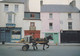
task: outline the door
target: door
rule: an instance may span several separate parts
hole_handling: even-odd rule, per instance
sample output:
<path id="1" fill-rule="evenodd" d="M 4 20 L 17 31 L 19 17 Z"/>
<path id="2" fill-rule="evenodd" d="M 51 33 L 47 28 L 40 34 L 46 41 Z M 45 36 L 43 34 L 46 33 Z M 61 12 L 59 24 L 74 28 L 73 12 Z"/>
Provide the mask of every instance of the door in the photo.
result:
<path id="1" fill-rule="evenodd" d="M 53 37 L 53 33 L 45 33 L 45 37 L 48 37 L 50 35 Z M 53 38 L 53 39 L 54 39 L 55 38 Z M 53 40 L 52 39 L 52 41 L 53 41 Z"/>
<path id="2" fill-rule="evenodd" d="M 63 33 L 61 33 L 61 43 L 80 43 L 80 31 L 63 31 Z"/>
<path id="3" fill-rule="evenodd" d="M 2 30 L 0 32 L 0 41 L 5 41 L 5 32 L 6 31 Z"/>
<path id="4" fill-rule="evenodd" d="M 6 42 L 10 42 L 11 41 L 11 37 L 10 30 L 6 30 L 6 35 L 5 33 L 6 41 Z"/>
<path id="5" fill-rule="evenodd" d="M 58 44 L 59 40 L 58 42 L 58 36 L 59 38 L 58 33 L 54 33 L 54 43 L 57 44 Z"/>

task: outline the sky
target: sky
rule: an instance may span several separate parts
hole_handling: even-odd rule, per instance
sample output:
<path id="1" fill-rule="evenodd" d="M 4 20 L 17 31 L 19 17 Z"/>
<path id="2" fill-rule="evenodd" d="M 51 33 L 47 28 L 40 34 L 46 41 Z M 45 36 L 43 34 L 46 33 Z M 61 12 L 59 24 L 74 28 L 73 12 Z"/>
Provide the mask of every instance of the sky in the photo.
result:
<path id="1" fill-rule="evenodd" d="M 49 4 L 53 3 L 51 4 L 68 4 L 73 0 L 44 0 L 45 3 Z"/>
<path id="2" fill-rule="evenodd" d="M 58 3 L 60 3 L 65 4 L 70 2 L 71 1 L 73 0 L 53 0 L 53 2 L 49 0 L 45 1 L 47 0 L 44 1 L 47 3 L 55 3 L 53 4 Z M 0 1 L 1 1 L 2 0 L 0 0 Z"/>

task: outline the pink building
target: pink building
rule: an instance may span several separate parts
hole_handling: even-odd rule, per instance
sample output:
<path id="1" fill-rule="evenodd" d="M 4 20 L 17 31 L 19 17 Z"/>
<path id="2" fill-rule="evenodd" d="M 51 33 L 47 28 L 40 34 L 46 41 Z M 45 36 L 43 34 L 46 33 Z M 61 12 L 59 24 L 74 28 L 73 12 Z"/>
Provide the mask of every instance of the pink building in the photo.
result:
<path id="1" fill-rule="evenodd" d="M 53 40 L 49 42 L 54 42 L 52 43 L 56 44 L 60 43 L 59 39 L 60 41 L 60 17 L 59 13 L 55 13 L 52 9 L 52 6 L 48 11 L 47 7 L 48 9 L 48 5 L 43 5 L 41 9 L 41 17 L 40 15 L 42 24 L 41 35 L 42 39 L 43 38 L 50 35 L 52 36 L 54 40 Z M 49 5 L 49 7 L 50 7 L 50 6 Z M 50 9 L 51 9 L 51 10 L 50 11 Z"/>

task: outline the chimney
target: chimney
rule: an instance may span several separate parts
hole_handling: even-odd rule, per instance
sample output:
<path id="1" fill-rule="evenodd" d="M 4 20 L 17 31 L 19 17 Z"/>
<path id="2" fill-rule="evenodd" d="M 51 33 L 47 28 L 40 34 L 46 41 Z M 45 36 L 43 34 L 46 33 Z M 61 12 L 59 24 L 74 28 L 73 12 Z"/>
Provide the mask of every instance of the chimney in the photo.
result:
<path id="1" fill-rule="evenodd" d="M 24 0 L 24 8 L 25 12 L 30 12 L 29 5 L 29 0 Z"/>
<path id="2" fill-rule="evenodd" d="M 76 7 L 76 1 L 74 0 L 70 3 L 71 6 Z"/>
<path id="3" fill-rule="evenodd" d="M 42 7 L 43 3 L 43 0 L 40 0 L 40 4 Z"/>

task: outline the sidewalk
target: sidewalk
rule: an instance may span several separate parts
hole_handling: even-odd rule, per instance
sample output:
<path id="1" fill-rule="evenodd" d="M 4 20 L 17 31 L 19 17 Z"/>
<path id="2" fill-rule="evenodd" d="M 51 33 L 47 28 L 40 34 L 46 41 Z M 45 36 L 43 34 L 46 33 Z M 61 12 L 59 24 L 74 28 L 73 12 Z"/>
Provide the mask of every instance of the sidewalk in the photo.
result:
<path id="1" fill-rule="evenodd" d="M 60 45 L 65 46 L 80 46 L 80 43 L 66 43 L 62 44 L 58 44 Z"/>
<path id="2" fill-rule="evenodd" d="M 80 46 L 80 43 L 70 43 L 58 44 L 49 43 L 49 45 L 54 46 Z M 5 46 L 22 46 L 26 44 L 23 43 L 5 43 Z M 29 45 L 33 45 L 30 43 L 30 44 L 28 43 Z M 3 44 L 1 43 L 0 43 L 1 46 Z M 40 45 L 39 43 L 38 45 Z"/>

